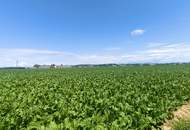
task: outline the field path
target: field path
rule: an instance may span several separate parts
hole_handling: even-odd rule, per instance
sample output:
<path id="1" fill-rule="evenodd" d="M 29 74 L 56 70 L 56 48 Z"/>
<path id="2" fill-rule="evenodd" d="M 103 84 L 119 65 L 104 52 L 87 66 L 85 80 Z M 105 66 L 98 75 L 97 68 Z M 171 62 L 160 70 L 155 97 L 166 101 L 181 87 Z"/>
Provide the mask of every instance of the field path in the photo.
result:
<path id="1" fill-rule="evenodd" d="M 190 119 L 190 101 L 188 102 L 177 109 L 178 110 L 173 113 L 174 114 L 174 118 L 170 120 L 168 120 L 160 127 L 163 128 L 163 130 L 172 130 L 172 126 L 173 122 L 178 121 L 182 119 Z"/>

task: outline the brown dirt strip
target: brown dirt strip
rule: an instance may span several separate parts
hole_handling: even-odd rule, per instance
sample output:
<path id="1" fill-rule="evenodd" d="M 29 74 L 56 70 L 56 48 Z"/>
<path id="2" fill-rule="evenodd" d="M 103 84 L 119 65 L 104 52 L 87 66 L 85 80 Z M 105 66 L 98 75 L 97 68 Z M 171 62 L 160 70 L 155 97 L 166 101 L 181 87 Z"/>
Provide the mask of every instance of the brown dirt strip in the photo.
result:
<path id="1" fill-rule="evenodd" d="M 182 119 L 190 119 L 190 101 L 188 102 L 177 109 L 178 110 L 173 113 L 174 117 L 173 119 L 169 120 L 168 120 L 160 127 L 164 130 L 172 130 L 172 125 L 173 123 Z"/>

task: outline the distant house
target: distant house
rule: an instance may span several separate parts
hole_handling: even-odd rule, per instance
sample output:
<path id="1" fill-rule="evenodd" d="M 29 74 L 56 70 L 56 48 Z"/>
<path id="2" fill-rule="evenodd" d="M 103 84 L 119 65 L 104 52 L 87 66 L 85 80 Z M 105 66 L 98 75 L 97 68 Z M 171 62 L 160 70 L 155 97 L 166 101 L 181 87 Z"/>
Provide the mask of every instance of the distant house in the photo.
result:
<path id="1" fill-rule="evenodd" d="M 57 66 L 55 64 L 51 64 L 50 67 L 51 68 L 56 68 Z"/>
<path id="2" fill-rule="evenodd" d="M 62 64 L 60 65 L 56 65 L 56 68 L 64 68 L 64 65 Z"/>

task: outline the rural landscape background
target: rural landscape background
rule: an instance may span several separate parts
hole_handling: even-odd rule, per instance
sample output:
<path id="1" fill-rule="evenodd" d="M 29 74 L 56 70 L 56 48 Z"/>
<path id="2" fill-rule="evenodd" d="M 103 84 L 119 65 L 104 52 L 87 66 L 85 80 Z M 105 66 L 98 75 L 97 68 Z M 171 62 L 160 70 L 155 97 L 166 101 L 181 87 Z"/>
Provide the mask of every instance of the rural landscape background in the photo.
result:
<path id="1" fill-rule="evenodd" d="M 0 0 L 0 130 L 92 130 L 156 130 L 160 129 L 167 130 L 190 130 L 190 36 L 190 0 L 184 0 L 98 0 L 19 0 Z"/>

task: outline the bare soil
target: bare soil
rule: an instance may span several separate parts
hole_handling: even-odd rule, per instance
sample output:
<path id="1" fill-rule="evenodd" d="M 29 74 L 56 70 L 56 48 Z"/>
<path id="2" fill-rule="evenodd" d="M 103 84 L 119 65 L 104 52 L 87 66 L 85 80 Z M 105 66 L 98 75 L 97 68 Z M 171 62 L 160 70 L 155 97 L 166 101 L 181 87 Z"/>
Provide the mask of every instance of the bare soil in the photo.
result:
<path id="1" fill-rule="evenodd" d="M 172 130 L 172 125 L 173 123 L 182 119 L 190 119 L 190 101 L 188 102 L 177 109 L 178 110 L 173 113 L 174 117 L 174 118 L 170 120 L 166 120 L 166 122 L 160 127 L 164 130 Z"/>

